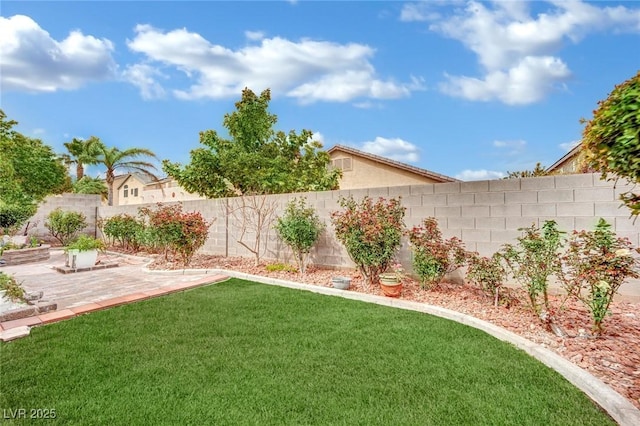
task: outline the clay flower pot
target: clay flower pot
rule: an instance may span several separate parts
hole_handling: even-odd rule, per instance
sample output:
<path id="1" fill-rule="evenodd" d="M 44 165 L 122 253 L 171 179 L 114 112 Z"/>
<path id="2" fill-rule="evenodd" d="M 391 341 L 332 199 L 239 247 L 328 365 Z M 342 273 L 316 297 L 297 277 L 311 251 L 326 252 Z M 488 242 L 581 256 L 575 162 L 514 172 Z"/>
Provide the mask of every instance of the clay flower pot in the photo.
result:
<path id="1" fill-rule="evenodd" d="M 399 279 L 396 274 L 392 273 L 384 273 L 379 275 L 380 281 L 380 286 L 385 296 L 392 297 L 400 297 L 402 290 L 402 283 Z"/>

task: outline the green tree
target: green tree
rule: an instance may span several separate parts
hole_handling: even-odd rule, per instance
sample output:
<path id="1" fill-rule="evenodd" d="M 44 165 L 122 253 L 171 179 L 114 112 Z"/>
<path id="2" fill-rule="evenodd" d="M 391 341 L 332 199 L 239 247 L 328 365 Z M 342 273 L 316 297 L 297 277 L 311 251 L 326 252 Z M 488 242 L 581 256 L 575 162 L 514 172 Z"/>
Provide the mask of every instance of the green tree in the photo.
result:
<path id="1" fill-rule="evenodd" d="M 529 170 L 510 172 L 508 171 L 505 179 L 517 178 L 528 178 L 533 177 L 546 176 L 547 174 L 545 167 L 542 166 L 540 162 L 538 162 L 533 170 Z"/>
<path id="2" fill-rule="evenodd" d="M 591 120 L 587 121 L 583 119 L 581 123 L 586 123 L 583 133 L 582 143 L 589 166 L 601 172 L 604 179 L 613 174 L 615 179 L 621 176 L 635 183 L 640 183 L 640 70 L 636 75 L 616 86 L 606 99 L 599 102 Z M 640 213 L 640 194 L 629 191 L 621 195 L 621 199 L 631 210 L 631 214 L 637 217 Z"/>
<path id="3" fill-rule="evenodd" d="M 64 143 L 64 145 L 68 152 L 68 154 L 63 154 L 63 159 L 67 165 L 76 165 L 76 181 L 80 181 L 84 176 L 84 165 L 90 165 L 97 164 L 98 160 L 97 159 L 100 153 L 99 146 L 100 140 L 96 137 L 93 136 L 86 140 L 75 138 L 72 141 Z"/>
<path id="4" fill-rule="evenodd" d="M 99 178 L 95 178 L 88 176 L 84 176 L 72 184 L 72 189 L 74 193 L 85 194 L 98 194 L 102 195 L 103 199 L 107 199 L 108 195 L 108 189 L 103 180 Z"/>
<path id="5" fill-rule="evenodd" d="M 106 168 L 105 176 L 108 192 L 108 205 L 113 205 L 113 185 L 117 171 L 122 170 L 128 172 L 138 172 L 158 181 L 158 177 L 151 171 L 156 169 L 155 165 L 147 161 L 140 160 L 141 157 L 149 157 L 157 160 L 156 156 L 150 149 L 138 148 L 132 148 L 121 150 L 115 147 L 107 147 L 101 141 L 96 145 L 98 150 L 97 163 Z"/>
<path id="6" fill-rule="evenodd" d="M 328 166 L 330 159 L 320 143 L 312 140 L 312 132 L 303 129 L 299 134 L 292 130 L 288 134 L 272 129 L 277 121 L 277 116 L 268 112 L 268 108 L 271 97 L 270 90 L 265 90 L 258 96 L 246 87 L 242 93 L 242 99 L 235 104 L 237 110 L 224 116 L 223 125 L 228 131 L 230 139 L 221 138 L 215 130 L 207 130 L 200 133 L 200 143 L 204 146 L 191 151 L 191 162 L 185 166 L 165 160 L 163 164 L 164 171 L 188 191 L 212 198 L 239 195 L 251 195 L 337 189 L 340 170 L 329 170 Z"/>
<path id="7" fill-rule="evenodd" d="M 37 203 L 48 195 L 63 192 L 68 189 L 69 181 L 66 169 L 61 161 L 50 146 L 44 144 L 41 140 L 27 137 L 12 129 L 18 122 L 11 120 L 7 120 L 4 111 L 0 110 L 0 198 L 6 203 Z"/>

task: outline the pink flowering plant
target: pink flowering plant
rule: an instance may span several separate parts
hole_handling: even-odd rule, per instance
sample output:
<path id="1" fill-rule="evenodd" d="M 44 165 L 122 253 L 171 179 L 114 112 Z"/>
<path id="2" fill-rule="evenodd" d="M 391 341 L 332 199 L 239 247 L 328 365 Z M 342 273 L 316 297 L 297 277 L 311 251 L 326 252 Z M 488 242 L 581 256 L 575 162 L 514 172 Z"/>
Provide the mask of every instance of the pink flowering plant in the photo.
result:
<path id="1" fill-rule="evenodd" d="M 465 264 L 467 255 L 462 241 L 456 237 L 444 240 L 436 219 L 431 217 L 424 220 L 422 225 L 413 227 L 408 233 L 411 249 L 413 253 L 413 268 L 415 272 L 421 279 L 421 285 L 423 289 L 428 289 L 438 286 L 443 280 L 445 275 L 454 271 Z"/>
<path id="2" fill-rule="evenodd" d="M 366 287 L 379 282 L 379 274 L 387 270 L 392 263 L 400 245 L 404 227 L 405 208 L 401 204 L 399 198 L 387 200 L 381 197 L 376 202 L 366 195 L 359 203 L 351 197 L 341 197 L 338 203 L 344 210 L 331 212 L 331 221 L 334 227 L 337 239 L 344 245 L 350 257 L 364 277 Z"/>
<path id="3" fill-rule="evenodd" d="M 562 258 L 564 266 L 561 276 L 561 280 L 567 293 L 579 299 L 590 311 L 593 323 L 593 331 L 595 335 L 600 335 L 604 329 L 602 323 L 606 316 L 610 313 L 609 306 L 618 290 L 627 278 L 638 278 L 638 260 L 632 255 L 634 250 L 629 240 L 625 238 L 617 237 L 611 229 L 611 225 L 601 218 L 593 231 L 574 231 L 568 242 L 568 246 Z"/>

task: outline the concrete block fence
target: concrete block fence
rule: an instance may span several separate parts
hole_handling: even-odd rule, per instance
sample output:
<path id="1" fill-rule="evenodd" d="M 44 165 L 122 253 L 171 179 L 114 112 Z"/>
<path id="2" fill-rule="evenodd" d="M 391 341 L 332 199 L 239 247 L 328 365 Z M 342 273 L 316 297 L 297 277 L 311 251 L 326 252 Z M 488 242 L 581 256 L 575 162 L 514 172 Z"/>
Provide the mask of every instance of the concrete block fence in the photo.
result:
<path id="1" fill-rule="evenodd" d="M 100 196 L 89 194 L 64 194 L 47 197 L 40 205 L 35 215 L 31 218 L 28 233 L 30 235 L 35 235 L 47 240 L 51 239 L 49 231 L 45 226 L 47 216 L 54 210 L 58 208 L 68 211 L 76 211 L 84 214 L 86 218 L 87 226 L 82 232 L 93 236 L 97 236 L 97 224 L 96 220 L 100 203 Z"/>
<path id="2" fill-rule="evenodd" d="M 308 204 L 313 205 L 326 225 L 326 229 L 312 254 L 313 264 L 341 268 L 353 266 L 341 244 L 335 238 L 330 221 L 330 213 L 339 209 L 338 199 L 352 195 L 358 200 L 365 196 L 391 198 L 400 197 L 406 209 L 405 222 L 408 228 L 420 224 L 424 218 L 431 216 L 436 218 L 445 237 L 455 236 L 462 239 L 468 250 L 477 251 L 482 255 L 490 255 L 507 243 L 513 243 L 521 233 L 518 229 L 533 224 L 540 226 L 547 220 L 555 220 L 561 230 L 568 232 L 584 229 L 592 229 L 600 217 L 608 221 L 618 235 L 629 238 L 634 246 L 640 246 L 640 219 L 634 223 L 627 208 L 621 205 L 619 195 L 633 187 L 629 183 L 602 181 L 599 174 L 581 174 L 530 178 L 401 186 L 367 189 L 328 191 L 267 196 L 267 201 L 277 204 L 276 213 L 281 215 L 288 200 L 297 197 L 306 197 Z M 248 250 L 238 244 L 238 224 L 233 217 L 226 214 L 227 208 L 238 201 L 232 198 L 225 199 L 184 201 L 184 211 L 200 211 L 207 220 L 214 220 L 208 241 L 201 251 L 206 253 L 235 256 L 251 256 Z M 80 199 L 76 195 L 70 198 L 70 208 L 82 210 L 86 214 L 97 209 L 97 217 L 104 218 L 121 213 L 137 214 L 139 206 L 134 205 L 114 207 L 98 206 L 99 200 Z M 263 258 L 290 261 L 290 252 L 276 239 L 275 231 L 271 230 L 263 236 L 265 243 Z M 624 285 L 620 293 L 640 297 L 640 282 L 634 281 Z M 406 241 L 401 248 L 400 259 L 410 270 L 411 256 Z M 49 209 L 55 204 L 48 199 L 45 205 Z M 245 235 L 249 241 L 253 235 Z"/>

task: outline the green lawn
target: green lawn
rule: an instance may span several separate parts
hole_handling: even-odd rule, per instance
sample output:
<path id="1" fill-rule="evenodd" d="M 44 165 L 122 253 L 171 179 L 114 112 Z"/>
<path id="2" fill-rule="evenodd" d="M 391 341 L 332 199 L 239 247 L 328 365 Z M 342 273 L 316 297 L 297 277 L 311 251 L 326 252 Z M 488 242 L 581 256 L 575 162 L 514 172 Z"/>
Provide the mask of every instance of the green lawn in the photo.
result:
<path id="1" fill-rule="evenodd" d="M 55 409 L 57 419 L 70 424 L 218 424 L 473 425 L 600 425 L 615 423 L 569 382 L 524 353 L 475 329 L 424 314 L 234 279 L 227 282 L 91 314 L 68 321 L 33 329 L 30 337 L 0 345 L 0 406 L 6 419 L 14 409 Z"/>

